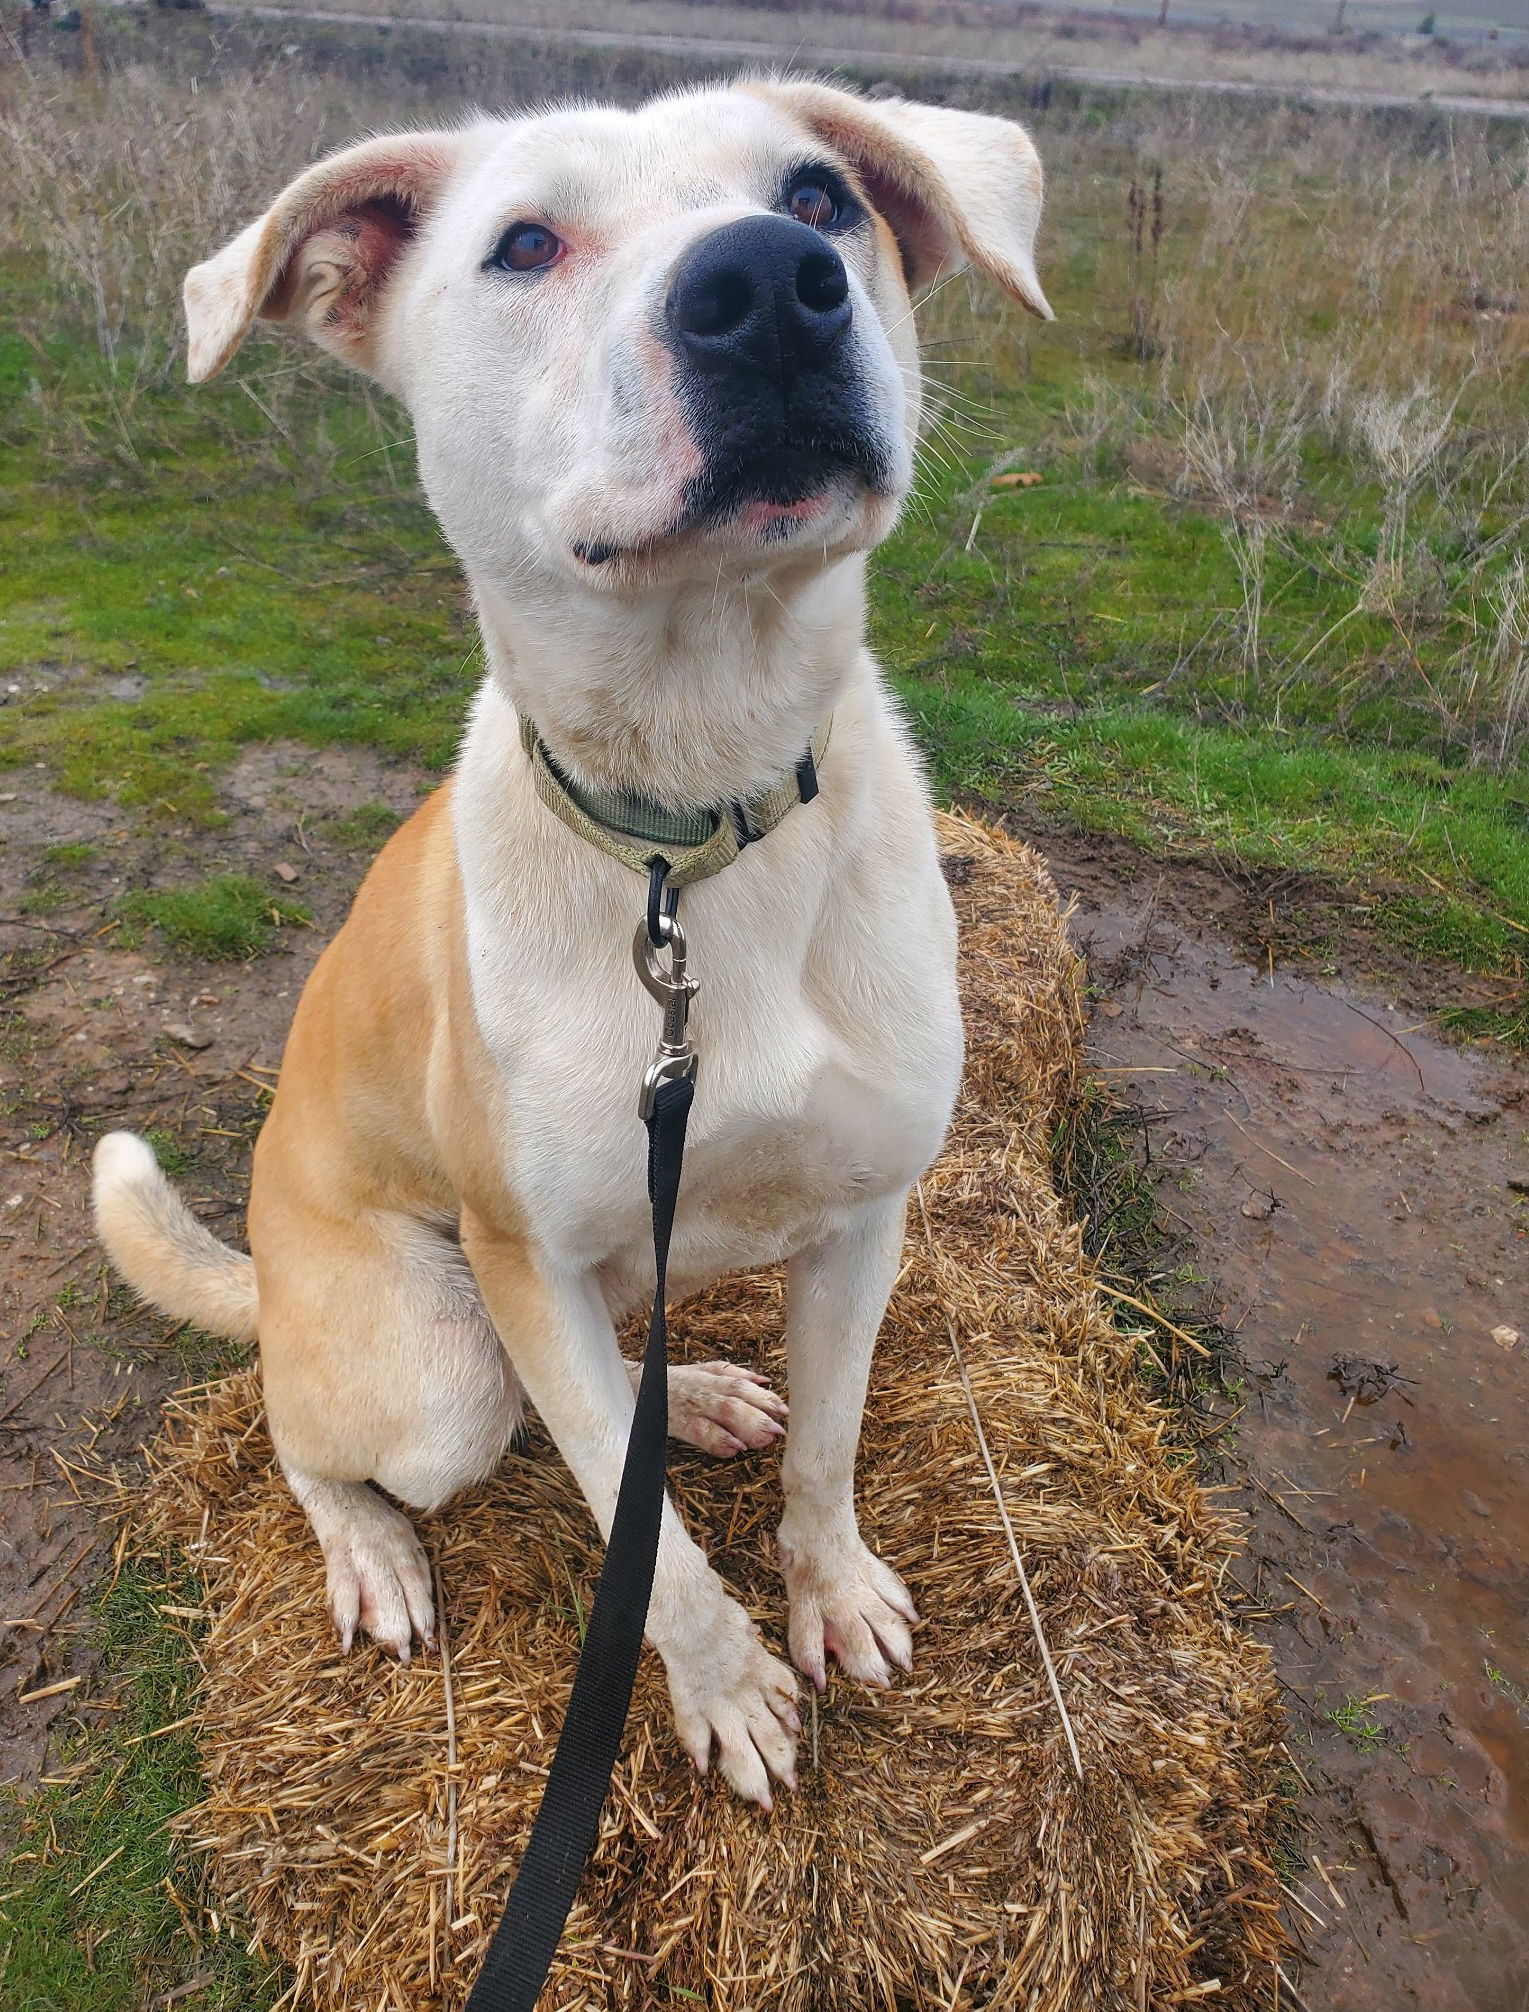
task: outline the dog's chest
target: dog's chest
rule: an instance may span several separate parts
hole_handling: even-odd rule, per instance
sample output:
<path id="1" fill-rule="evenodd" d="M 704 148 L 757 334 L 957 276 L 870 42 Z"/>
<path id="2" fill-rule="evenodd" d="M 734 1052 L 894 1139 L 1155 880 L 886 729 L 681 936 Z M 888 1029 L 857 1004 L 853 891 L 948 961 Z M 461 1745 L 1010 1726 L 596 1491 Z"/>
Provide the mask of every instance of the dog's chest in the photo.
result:
<path id="1" fill-rule="evenodd" d="M 778 1259 L 833 1232 L 856 1206 L 909 1184 L 939 1148 L 959 1077 L 961 1042 L 952 971 L 941 956 L 922 960 L 913 974 L 900 968 L 891 947 L 861 946 L 850 965 L 782 966 L 765 946 L 735 938 L 700 962 L 703 989 L 692 1019 L 699 1064 L 671 1269 L 679 1288 Z M 501 1074 L 507 1177 L 543 1247 L 574 1266 L 599 1270 L 614 1301 L 634 1300 L 651 1287 L 652 1259 L 644 1174 L 645 1136 L 637 1111 L 641 1075 L 657 1044 L 661 1017 L 632 972 L 629 936 L 619 949 L 586 940 L 542 993 L 539 1012 L 527 1013 L 523 994 L 500 993 L 484 1032 Z"/>
<path id="2" fill-rule="evenodd" d="M 683 1292 L 728 1272 L 773 1263 L 830 1234 L 864 1201 L 907 1184 L 934 1149 L 944 1125 L 931 1108 L 922 1126 L 911 1101 L 882 1090 L 873 1097 L 870 1084 L 830 1068 L 817 1074 L 794 1117 L 735 1122 L 719 1136 L 702 1133 L 687 1159 L 670 1263 L 676 1289 Z M 651 1286 L 651 1240 L 645 1214 L 629 1221 L 626 1242 L 603 1263 L 607 1281 L 620 1282 L 619 1300 L 644 1296 Z"/>

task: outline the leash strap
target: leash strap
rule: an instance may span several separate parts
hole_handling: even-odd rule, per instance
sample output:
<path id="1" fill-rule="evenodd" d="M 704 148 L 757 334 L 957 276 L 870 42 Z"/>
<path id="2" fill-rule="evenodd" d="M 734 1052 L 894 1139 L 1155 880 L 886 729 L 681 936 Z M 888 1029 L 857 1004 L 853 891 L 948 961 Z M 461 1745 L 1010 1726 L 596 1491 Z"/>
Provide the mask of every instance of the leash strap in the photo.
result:
<path id="1" fill-rule="evenodd" d="M 688 1074 L 658 1084 L 648 1116 L 648 1189 L 652 1210 L 656 1285 L 642 1372 L 610 1537 L 567 1709 L 541 1803 L 513 1888 L 468 2003 L 467 2012 L 533 2012 L 597 1837 L 599 1819 L 619 1752 L 642 1644 L 654 1574 L 665 1489 L 668 1427 L 666 1272 L 694 1084 Z"/>

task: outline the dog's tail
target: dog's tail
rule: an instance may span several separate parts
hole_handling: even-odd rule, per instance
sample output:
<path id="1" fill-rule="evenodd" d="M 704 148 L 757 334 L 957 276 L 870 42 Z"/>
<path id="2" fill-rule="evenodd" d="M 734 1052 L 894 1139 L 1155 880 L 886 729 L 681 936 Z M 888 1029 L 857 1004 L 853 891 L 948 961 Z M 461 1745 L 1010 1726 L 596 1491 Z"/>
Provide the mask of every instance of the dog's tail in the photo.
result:
<path id="1" fill-rule="evenodd" d="M 93 1200 L 97 1231 L 114 1265 L 142 1297 L 167 1314 L 215 1335 L 241 1341 L 253 1340 L 257 1332 L 258 1298 L 253 1261 L 212 1236 L 169 1185 L 149 1144 L 136 1134 L 120 1131 L 103 1136 L 94 1151 Z"/>

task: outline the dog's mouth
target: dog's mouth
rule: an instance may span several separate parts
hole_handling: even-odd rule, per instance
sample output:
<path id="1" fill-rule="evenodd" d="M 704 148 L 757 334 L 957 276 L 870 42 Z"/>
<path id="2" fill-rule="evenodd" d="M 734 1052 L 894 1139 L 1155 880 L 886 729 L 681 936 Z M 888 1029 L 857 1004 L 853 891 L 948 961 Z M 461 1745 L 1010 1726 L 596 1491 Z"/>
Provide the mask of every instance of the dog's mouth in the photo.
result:
<path id="1" fill-rule="evenodd" d="M 786 542 L 801 529 L 830 518 L 835 508 L 863 495 L 888 495 L 891 477 L 882 453 L 857 435 L 840 438 L 802 443 L 784 442 L 743 454 L 716 457 L 686 484 L 678 512 L 663 532 L 639 545 L 626 546 L 602 540 L 576 541 L 572 553 L 584 566 L 597 569 L 659 556 L 683 539 L 724 528 L 742 534 L 746 544 L 764 546 Z"/>
<path id="2" fill-rule="evenodd" d="M 687 486 L 676 531 L 704 528 L 740 519 L 788 528 L 818 513 L 831 493 L 855 486 L 875 492 L 887 479 L 881 456 L 857 435 L 842 439 L 780 444 L 734 457 L 714 458 Z"/>

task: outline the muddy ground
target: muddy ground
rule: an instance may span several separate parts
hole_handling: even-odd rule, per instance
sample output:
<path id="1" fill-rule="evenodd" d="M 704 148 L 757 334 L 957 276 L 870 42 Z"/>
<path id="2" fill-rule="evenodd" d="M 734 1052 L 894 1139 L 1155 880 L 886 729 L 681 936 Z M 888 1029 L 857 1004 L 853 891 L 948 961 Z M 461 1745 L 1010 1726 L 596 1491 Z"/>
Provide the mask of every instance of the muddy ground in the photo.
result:
<path id="1" fill-rule="evenodd" d="M 73 1470 L 95 1471 L 129 1455 L 152 1430 L 163 1396 L 215 1368 L 112 1282 L 93 1240 L 87 1205 L 87 1162 L 94 1138 L 117 1123 L 154 1134 L 198 1212 L 218 1234 L 239 1240 L 250 1153 L 297 995 L 322 946 L 338 926 L 386 819 L 351 815 L 364 804 L 407 815 L 427 784 L 419 774 L 360 751 L 295 748 L 256 748 L 230 770 L 222 794 L 230 823 L 216 832 L 145 823 L 114 806 L 57 795 L 37 773 L 9 771 L 0 781 L 0 1075 L 0 1457 L 0 1782 L 36 1776 L 54 1724 L 82 1709 L 65 1685 L 90 1667 L 90 1628 L 80 1620 L 80 1592 L 99 1570 L 102 1544 L 94 1491 Z M 211 873 L 247 873 L 311 915 L 311 926 L 282 928 L 271 951 L 246 964 L 172 958 L 151 929 L 129 948 L 113 914 L 125 890 L 193 884 Z M 66 871 L 47 858 L 57 846 L 90 844 L 96 857 Z"/>
<path id="2" fill-rule="evenodd" d="M 1289 1872 L 1292 1977 L 1311 2012 L 1517 2012 L 1529 1999 L 1529 1072 L 1504 1054 L 1447 1046 L 1428 1029 L 1427 1010 L 1468 995 L 1472 981 L 1365 949 L 1343 891 L 1153 861 L 1113 843 L 1040 832 L 1093 967 L 1095 1061 L 1139 1113 L 1138 1153 L 1183 1261 L 1186 1293 L 1236 1337 L 1232 1396 L 1209 1394 L 1208 1461 L 1247 1508 L 1252 1542 L 1240 1569 L 1249 1622 L 1271 1642 L 1290 1705 L 1292 1769 L 1308 1831 Z M 380 818 L 354 819 L 357 805 L 411 809 L 426 778 L 365 752 L 292 747 L 251 751 L 225 779 L 226 829 L 148 828 L 114 806 L 56 796 L 37 773 L 5 775 L 0 812 L 0 1166 L 0 1781 L 34 1781 L 59 1730 L 92 1714 L 87 1590 L 110 1568 L 111 1544 L 74 1471 L 128 1458 L 151 1429 L 164 1395 L 214 1368 L 112 1286 L 93 1247 L 84 1198 L 89 1141 L 109 1122 L 150 1130 L 185 1161 L 177 1178 L 218 1233 L 238 1238 L 249 1153 L 294 1000 L 376 844 Z M 124 890 L 194 881 L 210 871 L 246 871 L 313 916 L 248 965 L 186 961 L 113 923 Z M 63 868 L 45 849 L 88 843 L 95 855 Z"/>
<path id="3" fill-rule="evenodd" d="M 1470 995 L 1462 975 L 1411 969 L 1350 935 L 1344 976 L 1299 949 L 1327 937 L 1337 897 L 1329 890 L 1232 878 L 1211 867 L 1161 866 L 1116 846 L 1073 839 L 1050 847 L 1098 993 L 1091 1048 L 1140 1115 L 1140 1157 L 1192 1277 L 1185 1290 L 1233 1336 L 1242 1372 L 1213 1461 L 1249 1515 L 1245 1614 L 1273 1648 L 1290 1712 L 1290 1750 L 1301 1781 L 1307 1866 L 1288 1877 L 1301 1994 L 1329 2012 L 1519 2012 L 1529 2001 L 1529 1070 L 1500 1053 L 1443 1045 L 1419 1006 Z"/>

